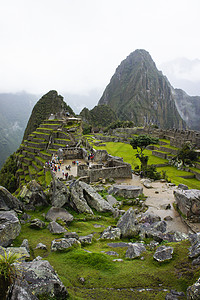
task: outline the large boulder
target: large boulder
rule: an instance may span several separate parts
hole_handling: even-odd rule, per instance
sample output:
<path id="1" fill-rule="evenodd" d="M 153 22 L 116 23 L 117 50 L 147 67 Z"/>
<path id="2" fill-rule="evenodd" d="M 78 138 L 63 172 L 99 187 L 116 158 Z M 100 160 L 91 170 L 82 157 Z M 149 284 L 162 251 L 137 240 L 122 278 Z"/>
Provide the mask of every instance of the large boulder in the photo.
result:
<path id="1" fill-rule="evenodd" d="M 144 245 L 140 243 L 130 243 L 125 255 L 126 258 L 135 259 L 133 258 L 139 257 L 142 253 L 146 251 L 146 249 Z"/>
<path id="2" fill-rule="evenodd" d="M 51 298 L 60 299 L 64 300 L 68 297 L 68 293 L 65 287 L 54 270 L 53 268 L 48 261 L 44 260 L 38 260 L 36 259 L 30 262 L 25 262 L 21 263 L 19 267 L 23 272 L 23 278 L 27 283 L 28 281 L 28 290 L 33 294 L 36 296 L 40 296 L 41 295 L 46 294 Z M 23 284 L 23 280 L 22 279 L 21 284 Z M 20 299 L 22 298 L 18 298 L 16 299 Z"/>
<path id="3" fill-rule="evenodd" d="M 82 182 L 80 181 L 79 183 L 82 189 L 83 189 L 83 193 L 86 200 L 89 206 L 95 209 L 96 211 L 101 212 L 112 212 L 113 214 L 114 210 L 113 207 L 103 198 L 89 185 L 84 182 Z"/>
<path id="4" fill-rule="evenodd" d="M 115 194 L 113 195 L 118 196 L 125 198 L 135 198 L 142 194 L 143 192 L 143 188 L 138 186 L 126 185 L 114 185 L 110 188 L 109 193 Z"/>
<path id="5" fill-rule="evenodd" d="M 62 182 L 59 179 L 55 178 L 51 181 L 50 192 L 50 201 L 52 205 L 52 206 L 56 207 L 60 207 L 60 208 L 64 206 L 65 204 L 69 204 L 70 194 L 69 188 Z"/>
<path id="6" fill-rule="evenodd" d="M 55 220 L 59 219 L 63 220 L 66 224 L 67 222 L 67 224 L 73 221 L 73 217 L 65 208 L 51 207 L 47 213 L 45 217 L 48 221 L 57 221 Z"/>
<path id="7" fill-rule="evenodd" d="M 189 249 L 189 257 L 193 259 L 199 257 L 200 255 L 200 232 L 192 234 L 189 237 L 189 239 L 191 243 L 191 247 Z"/>
<path id="8" fill-rule="evenodd" d="M 93 212 L 89 205 L 88 204 L 85 198 L 84 199 L 83 189 L 80 185 L 78 181 L 77 181 L 72 185 L 71 190 L 71 197 L 70 204 L 74 210 L 75 208 L 75 210 L 80 213 L 84 213 L 93 214 Z"/>
<path id="9" fill-rule="evenodd" d="M 119 220 L 116 227 L 121 229 L 121 235 L 124 239 L 124 237 L 129 237 L 129 238 L 133 237 L 139 233 L 139 228 L 137 224 L 137 221 L 135 213 L 133 209 L 134 208 L 130 208 Z"/>
<path id="10" fill-rule="evenodd" d="M 18 218 L 16 213 L 13 211 L 0 211 L 0 246 L 4 246 L 5 247 L 9 246 L 12 242 L 19 234 L 21 230 L 21 226 Z"/>
<path id="11" fill-rule="evenodd" d="M 23 210 L 24 208 L 24 207 L 21 201 L 20 201 L 10 193 L 7 189 L 2 186 L 0 186 L 0 210 Z"/>
<path id="12" fill-rule="evenodd" d="M 29 208 L 33 209 L 34 207 L 43 206 L 47 206 L 48 204 L 46 196 L 41 186 L 34 180 L 32 180 L 25 186 L 23 186 L 19 196 L 22 200 L 27 208 L 29 209 Z"/>
<path id="13" fill-rule="evenodd" d="M 174 190 L 174 196 L 178 207 L 184 216 L 185 215 L 190 221 L 195 222 L 200 222 L 200 190 L 194 189 L 186 190 L 180 189 L 176 189 L 178 190 Z"/>

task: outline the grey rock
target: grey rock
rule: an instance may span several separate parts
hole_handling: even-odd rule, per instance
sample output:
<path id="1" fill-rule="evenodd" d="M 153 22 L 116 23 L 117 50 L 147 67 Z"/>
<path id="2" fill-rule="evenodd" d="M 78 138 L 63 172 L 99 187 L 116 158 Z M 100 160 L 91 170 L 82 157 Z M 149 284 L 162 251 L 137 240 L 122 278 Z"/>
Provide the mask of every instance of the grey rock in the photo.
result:
<path id="1" fill-rule="evenodd" d="M 64 233 L 64 238 L 72 238 L 79 239 L 79 237 L 77 233 L 75 232 L 68 232 Z"/>
<path id="2" fill-rule="evenodd" d="M 113 240 L 120 239 L 121 233 L 121 232 L 120 228 L 112 228 L 110 225 L 109 227 L 105 229 L 102 233 L 100 237 L 102 239 L 109 239 Z"/>
<path id="3" fill-rule="evenodd" d="M 123 197 L 127 199 L 131 198 L 135 198 L 142 194 L 143 192 L 143 188 L 138 186 L 126 185 L 113 185 L 111 189 L 109 189 L 109 193 L 111 193 L 117 196 Z"/>
<path id="4" fill-rule="evenodd" d="M 12 300 L 38 300 L 38 298 L 34 295 L 32 293 L 29 289 L 29 286 L 26 280 L 15 280 L 14 284 L 10 290 L 8 295 L 7 299 Z"/>
<path id="5" fill-rule="evenodd" d="M 79 183 L 81 187 L 83 190 L 84 196 L 89 206 L 95 209 L 96 211 L 101 212 L 114 212 L 114 210 L 112 206 L 103 198 L 89 185 L 84 182 L 82 182 L 80 181 Z"/>
<path id="6" fill-rule="evenodd" d="M 115 248 L 119 248 L 117 247 L 122 248 L 130 246 L 129 245 L 129 243 L 121 242 L 117 242 L 119 243 L 108 243 L 107 245 L 110 247 Z"/>
<path id="7" fill-rule="evenodd" d="M 64 227 L 58 224 L 57 222 L 53 221 L 49 223 L 47 227 L 51 233 L 55 234 L 59 234 L 63 233 L 67 231 Z"/>
<path id="8" fill-rule="evenodd" d="M 35 260 L 31 262 L 25 262 L 21 264 L 20 265 L 20 269 L 24 270 L 23 271 L 23 275 L 24 279 L 28 282 L 28 288 L 32 294 L 33 293 L 36 297 L 40 295 L 45 294 L 49 295 L 49 298 L 52 297 L 58 298 L 63 300 L 67 298 L 68 297 L 68 293 L 66 289 L 56 273 L 53 268 L 48 261 L 42 260 Z"/>
<path id="9" fill-rule="evenodd" d="M 152 224 L 160 221 L 161 220 L 160 216 L 152 214 L 153 213 L 143 213 L 139 221 L 141 223 L 147 223 Z"/>
<path id="10" fill-rule="evenodd" d="M 84 197 L 83 193 L 83 189 L 80 185 L 78 181 L 76 181 L 71 188 L 71 197 L 70 204 L 74 210 L 75 208 L 75 210 L 80 213 L 84 213 L 93 214 L 93 212 L 89 205 Z"/>
<path id="11" fill-rule="evenodd" d="M 30 220 L 31 218 L 31 216 L 29 214 L 25 213 L 23 213 L 22 217 L 21 215 L 21 220 L 26 221 Z"/>
<path id="12" fill-rule="evenodd" d="M 128 258 L 133 259 L 140 256 L 142 253 L 146 251 L 146 249 L 144 245 L 140 243 L 134 243 L 130 244 L 126 252 L 125 257 Z"/>
<path id="13" fill-rule="evenodd" d="M 1 186 L 0 187 L 0 210 L 23 210 L 24 208 L 23 203 L 20 201 L 9 192 L 5 187 Z"/>
<path id="14" fill-rule="evenodd" d="M 165 219 L 163 220 L 168 221 L 172 221 L 174 219 L 170 216 L 167 216 L 163 218 Z"/>
<path id="15" fill-rule="evenodd" d="M 114 259 L 111 261 L 116 262 L 123 262 L 123 259 Z"/>
<path id="16" fill-rule="evenodd" d="M 68 250 L 74 246 L 79 246 L 80 244 L 80 243 L 77 239 L 73 238 L 67 238 L 69 239 L 63 238 L 59 239 L 56 239 L 51 242 L 51 251 L 63 251 Z"/>
<path id="17" fill-rule="evenodd" d="M 50 195 L 50 199 L 52 206 L 56 207 L 60 207 L 60 208 L 64 206 L 65 204 L 69 204 L 70 202 L 70 192 L 67 186 L 62 182 L 59 179 L 55 178 L 51 181 L 50 192 L 49 190 Z"/>
<path id="18" fill-rule="evenodd" d="M 189 249 L 189 257 L 192 258 L 196 258 L 200 256 L 200 232 L 194 234 L 191 234 L 189 237 L 189 239 L 191 243 L 191 247 Z"/>
<path id="19" fill-rule="evenodd" d="M 94 235 L 90 234 L 86 236 L 79 236 L 79 240 L 81 244 L 92 244 L 92 240 L 93 236 Z"/>
<path id="20" fill-rule="evenodd" d="M 187 290 L 187 300 L 199 300 L 200 298 L 200 277 L 193 285 L 188 287 Z"/>
<path id="21" fill-rule="evenodd" d="M 166 210 L 171 209 L 171 204 L 169 203 L 167 204 L 165 204 L 161 205 L 161 208 Z"/>
<path id="22" fill-rule="evenodd" d="M 174 191 L 174 195 L 177 205 L 177 206 L 180 210 L 190 221 L 195 222 L 200 222 L 200 190 L 193 189 L 187 190 L 178 189 Z"/>
<path id="23" fill-rule="evenodd" d="M 197 257 L 197 258 L 192 261 L 192 265 L 196 266 L 194 265 L 200 265 L 200 256 Z"/>
<path id="24" fill-rule="evenodd" d="M 22 242 L 21 247 L 25 247 L 28 252 L 29 254 L 30 252 L 29 244 L 27 239 L 24 239 Z"/>
<path id="25" fill-rule="evenodd" d="M 21 230 L 21 226 L 18 218 L 15 212 L 13 211 L 0 211 L 0 246 L 6 247 L 10 245 L 14 239 L 18 236 Z"/>
<path id="26" fill-rule="evenodd" d="M 119 256 L 119 254 L 117 252 L 113 251 L 108 251 L 104 253 L 111 256 Z"/>
<path id="27" fill-rule="evenodd" d="M 52 221 L 57 221 L 55 220 L 60 219 L 67 223 L 69 223 L 73 221 L 73 217 L 65 208 L 51 207 L 47 213 L 45 218 L 47 219 L 45 220 Z"/>
<path id="28" fill-rule="evenodd" d="M 189 189 L 187 185 L 181 184 L 179 184 L 178 187 L 178 189 L 187 190 Z"/>
<path id="29" fill-rule="evenodd" d="M 27 186 L 23 186 L 19 196 L 22 200 L 24 202 L 25 206 L 31 207 L 42 206 L 47 206 L 48 204 L 45 193 L 44 192 L 41 186 L 34 180 L 32 180 Z"/>
<path id="30" fill-rule="evenodd" d="M 151 181 L 146 179 L 146 180 L 143 181 L 143 185 L 144 187 L 150 189 L 148 188 L 152 188 L 152 186 Z"/>
<path id="31" fill-rule="evenodd" d="M 45 222 L 44 222 L 41 220 L 37 218 L 35 219 L 33 219 L 30 224 L 30 227 L 36 229 L 42 229 L 46 226 Z"/>
<path id="32" fill-rule="evenodd" d="M 117 205 L 119 203 L 114 196 L 110 195 L 106 195 L 108 196 L 106 198 L 108 202 L 112 207 Z"/>
<path id="33" fill-rule="evenodd" d="M 164 262 L 164 261 L 172 259 L 173 249 L 172 247 L 166 246 L 161 246 L 157 248 L 155 254 L 154 252 L 154 256 L 153 256 L 156 261 L 160 262 Z"/>
<path id="34" fill-rule="evenodd" d="M 121 235 L 124 239 L 124 237 L 132 237 L 138 234 L 139 232 L 139 227 L 138 227 L 136 218 L 135 213 L 133 209 L 134 208 L 130 208 L 119 220 L 116 227 L 120 228 L 121 231 Z"/>
<path id="35" fill-rule="evenodd" d="M 166 294 L 165 299 L 166 300 L 176 300 L 180 299 L 181 296 L 181 298 L 184 297 L 185 299 L 185 294 L 182 292 L 178 292 L 174 290 L 171 290 L 170 293 Z"/>
<path id="36" fill-rule="evenodd" d="M 36 247 L 34 248 L 37 249 L 47 250 L 47 246 L 46 245 L 42 243 L 38 243 Z"/>
<path id="37" fill-rule="evenodd" d="M 166 232 L 167 224 L 165 221 L 158 221 L 160 222 L 153 223 L 151 226 L 152 229 L 159 231 L 163 233 Z"/>
<path id="38" fill-rule="evenodd" d="M 159 243 L 155 241 L 151 241 L 149 245 L 149 249 L 151 250 L 155 250 L 155 249 L 159 244 Z"/>

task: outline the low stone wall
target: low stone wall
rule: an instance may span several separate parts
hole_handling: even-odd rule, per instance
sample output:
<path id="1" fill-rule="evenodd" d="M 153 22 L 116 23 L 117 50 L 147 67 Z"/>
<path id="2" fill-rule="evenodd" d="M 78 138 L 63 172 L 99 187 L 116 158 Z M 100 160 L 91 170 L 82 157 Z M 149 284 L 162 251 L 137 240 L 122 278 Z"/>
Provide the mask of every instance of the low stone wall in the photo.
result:
<path id="1" fill-rule="evenodd" d="M 160 152 L 156 151 L 152 151 L 152 155 L 153 155 L 160 158 L 165 159 L 167 158 L 167 154 L 165 153 Z"/>
<path id="2" fill-rule="evenodd" d="M 90 182 L 94 182 L 99 180 L 101 178 L 132 178 L 132 174 L 131 167 L 128 163 L 127 165 L 110 168 L 96 169 L 90 169 L 89 172 Z"/>

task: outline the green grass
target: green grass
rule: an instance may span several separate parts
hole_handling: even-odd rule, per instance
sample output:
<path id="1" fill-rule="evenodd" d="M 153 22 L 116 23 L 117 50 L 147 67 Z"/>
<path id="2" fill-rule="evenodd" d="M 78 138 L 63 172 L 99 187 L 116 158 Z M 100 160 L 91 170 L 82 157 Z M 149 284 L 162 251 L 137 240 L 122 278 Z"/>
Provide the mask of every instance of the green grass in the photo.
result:
<path id="1" fill-rule="evenodd" d="M 51 181 L 52 179 L 51 172 L 50 171 L 46 171 L 45 174 L 45 178 L 46 186 L 50 186 Z"/>

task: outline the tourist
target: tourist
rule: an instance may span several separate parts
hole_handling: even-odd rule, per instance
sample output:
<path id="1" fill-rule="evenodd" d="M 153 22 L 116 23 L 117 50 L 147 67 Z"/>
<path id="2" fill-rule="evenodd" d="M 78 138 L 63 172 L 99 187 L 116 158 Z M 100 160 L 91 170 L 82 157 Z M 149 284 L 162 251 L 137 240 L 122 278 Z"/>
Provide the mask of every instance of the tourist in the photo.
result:
<path id="1" fill-rule="evenodd" d="M 66 172 L 65 174 L 65 178 L 67 181 L 68 176 L 68 172 Z"/>

